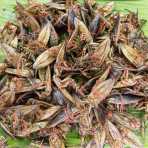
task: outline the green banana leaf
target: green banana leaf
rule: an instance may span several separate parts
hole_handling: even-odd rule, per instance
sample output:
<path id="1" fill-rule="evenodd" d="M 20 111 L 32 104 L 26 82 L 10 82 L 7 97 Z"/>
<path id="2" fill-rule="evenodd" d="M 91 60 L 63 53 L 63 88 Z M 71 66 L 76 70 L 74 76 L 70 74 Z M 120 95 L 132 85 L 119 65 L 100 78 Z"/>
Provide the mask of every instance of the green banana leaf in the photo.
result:
<path id="1" fill-rule="evenodd" d="M 143 19 L 148 20 L 148 1 L 146 0 L 112 0 L 114 1 L 115 1 L 117 10 L 125 12 L 125 11 L 130 10 L 137 11 L 138 9 L 139 13 L 139 16 Z M 13 20 L 14 18 L 14 14 L 11 12 L 15 11 L 13 9 L 15 5 L 16 1 L 16 0 L 0 0 L 0 26 L 4 24 L 7 20 Z M 148 35 L 148 23 L 147 23 L 144 28 L 145 34 Z M 98 2 L 103 3 L 111 1 L 111 0 L 98 0 Z M 21 3 L 25 3 L 27 1 L 25 0 L 17 0 L 20 1 Z M 47 0 L 41 0 L 39 1 L 45 2 L 49 1 Z M 80 0 L 81 2 L 84 0 Z"/>

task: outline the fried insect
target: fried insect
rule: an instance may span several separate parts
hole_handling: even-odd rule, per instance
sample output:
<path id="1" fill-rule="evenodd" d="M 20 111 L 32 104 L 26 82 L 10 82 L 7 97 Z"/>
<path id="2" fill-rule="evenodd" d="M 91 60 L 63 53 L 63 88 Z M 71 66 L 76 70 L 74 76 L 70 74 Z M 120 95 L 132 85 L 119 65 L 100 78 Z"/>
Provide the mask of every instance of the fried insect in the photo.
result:
<path id="1" fill-rule="evenodd" d="M 132 131 L 140 129 L 143 125 L 143 117 L 134 116 L 128 112 L 130 108 L 136 111 L 142 111 L 142 116 L 145 112 L 145 118 L 147 118 L 148 103 L 147 99 L 148 93 L 148 66 L 147 62 L 148 58 L 148 41 L 142 30 L 142 22 L 139 18 L 137 13 L 129 11 L 125 15 L 114 10 L 114 1 L 103 5 L 98 4 L 95 0 L 86 0 L 81 5 L 74 0 L 51 0 L 47 3 L 41 3 L 28 0 L 28 4 L 23 5 L 17 2 L 15 10 L 16 14 L 16 23 L 7 22 L 0 31 L 0 46 L 5 54 L 5 60 L 0 63 L 0 127 L 9 135 L 13 137 L 26 137 L 34 141 L 29 147 L 40 147 L 63 148 L 68 147 L 66 140 L 67 135 L 71 130 L 77 132 L 81 140 L 81 145 L 77 147 L 96 148 L 103 148 L 107 144 L 113 148 L 122 148 L 127 144 L 132 147 L 143 148 L 143 144 L 138 139 Z M 2 146 L 4 145 L 2 140 Z"/>

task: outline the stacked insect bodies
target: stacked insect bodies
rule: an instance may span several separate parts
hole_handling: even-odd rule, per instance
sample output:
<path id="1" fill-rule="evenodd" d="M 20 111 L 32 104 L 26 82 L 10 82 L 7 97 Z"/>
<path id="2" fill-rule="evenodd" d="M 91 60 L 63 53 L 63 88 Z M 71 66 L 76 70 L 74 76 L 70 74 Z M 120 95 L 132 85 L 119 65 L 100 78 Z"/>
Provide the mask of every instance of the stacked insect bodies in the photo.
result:
<path id="1" fill-rule="evenodd" d="M 138 148 L 143 146 L 132 131 L 132 128 L 136 129 L 140 127 L 140 121 L 127 113 L 127 107 L 134 107 L 140 110 L 144 110 L 147 94 L 147 88 L 148 84 L 147 77 L 147 49 L 148 45 L 145 37 L 141 31 L 141 24 L 137 14 L 133 12 L 124 15 L 114 12 L 113 14 L 114 3 L 111 2 L 105 5 L 98 5 L 95 1 L 87 0 L 81 5 L 73 1 L 69 2 L 61 1 L 50 2 L 46 4 L 37 3 L 30 1 L 25 7 L 18 2 L 15 9 L 17 20 L 15 24 L 10 22 L 6 23 L 0 34 L 1 49 L 3 49 L 6 58 L 4 62 L 0 64 L 0 73 L 1 77 L 0 86 L 0 110 L 1 126 L 10 136 L 25 137 L 35 135 L 36 140 L 40 140 L 54 148 L 64 148 L 65 135 L 73 128 L 77 129 L 82 139 L 81 147 L 86 147 L 103 148 L 106 143 L 115 148 L 121 148 L 126 144 Z"/>

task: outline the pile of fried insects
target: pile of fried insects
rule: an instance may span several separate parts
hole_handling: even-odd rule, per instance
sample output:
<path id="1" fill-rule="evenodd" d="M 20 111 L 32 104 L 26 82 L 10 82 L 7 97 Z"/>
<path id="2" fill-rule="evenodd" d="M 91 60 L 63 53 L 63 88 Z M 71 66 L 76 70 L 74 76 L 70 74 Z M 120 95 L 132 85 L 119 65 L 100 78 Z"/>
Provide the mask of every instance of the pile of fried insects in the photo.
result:
<path id="1" fill-rule="evenodd" d="M 138 12 L 127 11 L 126 15 L 115 10 L 113 1 L 103 5 L 98 4 L 95 0 L 85 0 L 82 5 L 73 0 L 54 0 L 47 3 L 41 3 L 28 0 L 27 4 L 23 5 L 17 2 L 15 8 L 16 20 L 13 22 L 7 22 L 0 31 L 0 47 L 5 54 L 5 60 L 0 65 L 0 125 L 7 133 L 13 137 L 26 137 L 31 139 L 40 145 L 52 148 L 65 148 L 65 138 L 68 132 L 74 129 L 79 133 L 81 141 L 80 148 L 103 148 L 106 143 L 113 148 L 122 148 L 126 145 L 136 148 L 142 148 L 143 144 L 138 139 L 133 130 L 141 128 L 141 120 L 127 112 L 129 107 L 138 110 L 146 111 L 147 98 L 148 94 L 148 40 L 141 29 L 145 21 L 139 19 Z"/>

